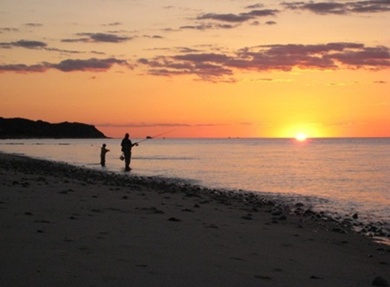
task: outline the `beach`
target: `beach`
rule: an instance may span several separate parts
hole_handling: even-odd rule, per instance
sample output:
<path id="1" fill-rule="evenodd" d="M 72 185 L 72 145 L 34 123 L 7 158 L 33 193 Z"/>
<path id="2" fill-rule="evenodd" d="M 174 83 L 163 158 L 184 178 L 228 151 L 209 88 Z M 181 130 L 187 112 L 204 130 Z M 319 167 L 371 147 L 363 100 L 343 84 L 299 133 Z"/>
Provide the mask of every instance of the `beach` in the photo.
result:
<path id="1" fill-rule="evenodd" d="M 390 286 L 390 246 L 377 243 L 371 238 L 356 233 L 346 226 L 306 209 L 303 204 L 292 210 L 282 205 L 251 193 L 237 193 L 172 182 L 162 179 L 110 173 L 25 157 L 0 153 L 0 197 L 1 233 L 0 286 L 7 286 L 355 286 Z"/>

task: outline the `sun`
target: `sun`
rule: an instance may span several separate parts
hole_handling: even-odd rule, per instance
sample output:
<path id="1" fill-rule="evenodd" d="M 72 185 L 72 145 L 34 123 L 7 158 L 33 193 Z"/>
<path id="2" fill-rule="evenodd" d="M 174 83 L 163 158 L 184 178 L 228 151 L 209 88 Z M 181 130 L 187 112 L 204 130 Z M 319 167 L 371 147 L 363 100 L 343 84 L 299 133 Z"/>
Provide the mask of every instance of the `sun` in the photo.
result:
<path id="1" fill-rule="evenodd" d="M 306 141 L 307 137 L 307 135 L 303 133 L 299 133 L 295 135 L 295 138 L 296 140 L 301 142 Z"/>

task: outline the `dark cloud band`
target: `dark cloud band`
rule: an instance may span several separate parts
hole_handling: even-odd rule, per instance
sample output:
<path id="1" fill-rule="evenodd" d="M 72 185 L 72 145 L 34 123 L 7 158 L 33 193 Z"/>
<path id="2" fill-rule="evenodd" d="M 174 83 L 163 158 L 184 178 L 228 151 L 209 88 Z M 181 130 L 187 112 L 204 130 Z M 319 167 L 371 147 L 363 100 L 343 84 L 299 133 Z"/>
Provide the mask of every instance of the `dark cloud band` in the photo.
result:
<path id="1" fill-rule="evenodd" d="M 309 2 L 283 2 L 282 4 L 285 8 L 293 10 L 306 10 L 314 13 L 323 15 L 328 14 L 336 14 L 343 15 L 341 14 L 362 13 L 374 13 L 385 12 L 390 11 L 390 1 L 386 0 L 372 0 L 368 1 L 352 1 L 346 2 L 342 1 L 336 2 L 332 1 L 324 2 L 318 2 L 316 3 L 311 1 Z"/>
<path id="2" fill-rule="evenodd" d="M 261 71 L 274 70 L 289 71 L 295 68 L 304 69 L 355 69 L 359 68 L 370 69 L 386 69 L 390 68 L 390 49 L 384 46 L 368 47 L 359 43 L 330 43 L 319 45 L 301 45 L 297 44 L 279 45 L 264 45 L 251 48 L 246 48 L 239 50 L 232 54 L 204 53 L 193 53 L 181 54 L 170 56 L 160 56 L 150 59 L 139 59 L 138 63 L 148 66 L 149 73 L 153 75 L 169 76 L 178 75 L 195 75 L 204 80 L 215 81 L 223 78 L 227 76 L 232 76 L 236 70 L 246 70 Z"/>

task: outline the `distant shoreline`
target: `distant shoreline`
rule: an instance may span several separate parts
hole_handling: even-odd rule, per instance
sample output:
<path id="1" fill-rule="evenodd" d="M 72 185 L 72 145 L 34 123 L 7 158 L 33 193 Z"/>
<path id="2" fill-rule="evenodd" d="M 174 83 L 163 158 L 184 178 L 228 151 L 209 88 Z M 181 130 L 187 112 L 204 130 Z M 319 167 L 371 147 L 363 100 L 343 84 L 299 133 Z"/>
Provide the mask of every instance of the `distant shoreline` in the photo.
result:
<path id="1" fill-rule="evenodd" d="M 36 121 L 22 118 L 8 118 L 8 119 L 0 117 L 0 139 L 27 139 L 31 138 L 46 139 L 54 138 L 52 139 L 75 138 L 107 138 L 103 133 L 98 130 L 95 126 L 82 123 L 72 122 L 74 123 L 67 122 L 55 123 L 51 123 L 40 120 Z"/>

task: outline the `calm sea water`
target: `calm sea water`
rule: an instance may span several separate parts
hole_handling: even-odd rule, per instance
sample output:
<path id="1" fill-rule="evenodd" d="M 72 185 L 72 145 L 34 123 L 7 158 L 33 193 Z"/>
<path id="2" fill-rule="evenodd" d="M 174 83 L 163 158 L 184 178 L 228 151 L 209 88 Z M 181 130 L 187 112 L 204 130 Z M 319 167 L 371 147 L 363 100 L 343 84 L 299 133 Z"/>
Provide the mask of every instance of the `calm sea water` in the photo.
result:
<path id="1" fill-rule="evenodd" d="M 332 214 L 336 213 L 342 216 L 357 213 L 362 221 L 371 222 L 381 221 L 390 228 L 390 138 L 379 139 L 314 139 L 303 142 L 287 139 L 154 139 L 141 142 L 139 146 L 134 148 L 130 174 L 174 178 L 178 180 L 187 180 L 207 187 L 261 192 L 273 197 L 281 198 L 289 203 L 302 202 L 318 211 L 325 211 Z M 121 139 L 53 140 L 38 140 L 0 140 L 0 151 L 21 154 L 33 157 L 58 161 L 85 167 L 123 173 L 123 162 L 119 160 Z M 105 142 L 110 151 L 107 155 L 105 169 L 99 166 L 100 147 Z"/>

